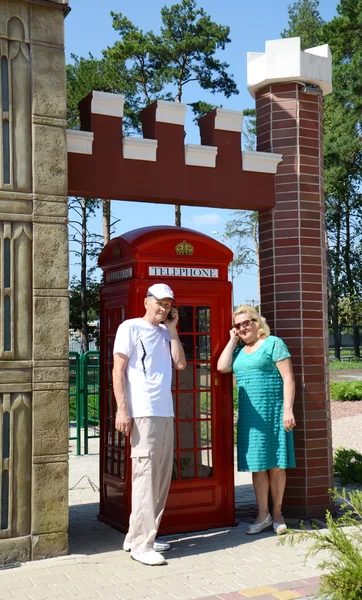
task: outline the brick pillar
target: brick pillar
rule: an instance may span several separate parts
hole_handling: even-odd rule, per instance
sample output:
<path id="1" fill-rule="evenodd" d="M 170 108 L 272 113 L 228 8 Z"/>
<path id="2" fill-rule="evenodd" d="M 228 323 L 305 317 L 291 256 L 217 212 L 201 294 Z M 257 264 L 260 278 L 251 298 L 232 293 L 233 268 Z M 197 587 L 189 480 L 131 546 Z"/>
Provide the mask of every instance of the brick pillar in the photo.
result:
<path id="1" fill-rule="evenodd" d="M 297 423 L 295 438 L 297 468 L 289 470 L 284 505 L 286 514 L 309 517 L 323 515 L 331 503 L 327 490 L 333 486 L 333 466 L 329 393 L 328 316 L 323 176 L 323 94 L 331 92 L 331 57 L 327 46 L 301 53 L 299 38 L 267 42 L 265 55 L 250 55 L 248 67 L 249 88 L 256 99 L 257 125 L 257 151 L 282 153 L 283 160 L 278 167 L 275 183 L 276 207 L 260 214 L 260 247 L 261 309 L 269 324 L 272 332 L 284 340 L 291 352 L 296 379 L 295 414 Z M 318 73 L 319 80 L 312 78 Z"/>
<path id="2" fill-rule="evenodd" d="M 295 414 L 297 422 L 295 433 L 297 468 L 289 471 L 285 502 L 290 512 L 311 516 L 323 513 L 329 505 L 328 489 L 333 485 L 332 476 L 331 432 L 329 398 L 328 331 L 327 281 L 325 251 L 322 130 L 323 104 L 322 96 L 302 94 L 299 83 L 272 84 L 256 94 L 258 151 L 277 152 L 284 155 L 275 179 L 276 207 L 260 214 L 260 249 L 261 307 L 273 333 L 283 338 L 291 351 L 296 378 L 296 393 Z"/>

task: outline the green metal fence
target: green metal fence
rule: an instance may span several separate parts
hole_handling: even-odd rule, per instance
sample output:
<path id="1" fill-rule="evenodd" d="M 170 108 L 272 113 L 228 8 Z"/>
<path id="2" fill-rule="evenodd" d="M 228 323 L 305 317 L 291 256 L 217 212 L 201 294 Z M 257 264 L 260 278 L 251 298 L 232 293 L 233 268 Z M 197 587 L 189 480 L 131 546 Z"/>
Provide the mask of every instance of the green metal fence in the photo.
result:
<path id="1" fill-rule="evenodd" d="M 83 354 L 75 352 L 70 352 L 69 359 L 70 370 L 69 385 L 69 440 L 76 440 L 76 449 L 77 455 L 83 454 L 88 454 L 89 445 L 88 440 L 94 438 L 99 438 L 99 407 L 100 401 L 99 378 L 99 351 L 89 351 Z"/>

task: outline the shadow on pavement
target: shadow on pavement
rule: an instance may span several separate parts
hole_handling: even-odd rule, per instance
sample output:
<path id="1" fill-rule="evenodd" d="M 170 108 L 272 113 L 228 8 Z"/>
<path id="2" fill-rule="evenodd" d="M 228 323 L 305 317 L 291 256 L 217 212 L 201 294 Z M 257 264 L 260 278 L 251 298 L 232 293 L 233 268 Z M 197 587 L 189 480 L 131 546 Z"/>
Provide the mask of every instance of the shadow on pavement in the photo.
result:
<path id="1" fill-rule="evenodd" d="M 230 548 L 247 543 L 252 540 L 245 534 L 245 528 L 248 522 L 252 521 L 256 512 L 256 508 L 252 500 L 252 485 L 247 485 L 236 486 L 236 517 L 239 522 L 239 526 L 230 528 L 210 529 L 204 531 L 172 534 L 164 537 L 172 544 L 172 549 L 166 553 L 169 558 L 187 556 Z M 83 554 L 90 555 L 110 552 L 121 551 L 124 539 L 124 533 L 97 519 L 99 505 L 97 501 L 92 503 L 71 505 L 69 511 L 69 553 L 74 554 Z M 271 534 L 267 532 L 261 536 Z"/>

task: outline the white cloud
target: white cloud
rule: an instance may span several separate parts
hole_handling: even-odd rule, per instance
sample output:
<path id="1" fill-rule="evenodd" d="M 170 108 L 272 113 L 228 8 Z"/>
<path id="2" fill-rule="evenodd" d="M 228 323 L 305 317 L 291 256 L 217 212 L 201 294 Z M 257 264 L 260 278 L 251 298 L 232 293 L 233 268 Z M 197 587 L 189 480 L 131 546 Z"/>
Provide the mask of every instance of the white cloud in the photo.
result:
<path id="1" fill-rule="evenodd" d="M 210 225 L 211 226 L 215 225 L 224 224 L 224 219 L 219 214 L 215 213 L 207 213 L 205 214 L 195 214 L 190 218 L 185 218 L 185 224 L 192 227 L 193 226 L 197 227 Z"/>

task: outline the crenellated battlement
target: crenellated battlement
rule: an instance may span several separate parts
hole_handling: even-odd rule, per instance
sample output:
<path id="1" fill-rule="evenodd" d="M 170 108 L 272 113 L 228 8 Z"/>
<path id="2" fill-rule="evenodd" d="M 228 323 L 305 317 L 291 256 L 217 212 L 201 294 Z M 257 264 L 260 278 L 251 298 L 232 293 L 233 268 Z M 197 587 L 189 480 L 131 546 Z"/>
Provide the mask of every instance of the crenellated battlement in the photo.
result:
<path id="1" fill-rule="evenodd" d="M 94 91 L 79 103 L 81 130 L 67 130 L 69 174 L 69 195 L 145 201 L 160 203 L 238 208 L 260 210 L 273 206 L 274 198 L 274 175 L 282 158 L 281 154 L 241 151 L 241 143 L 243 112 L 218 108 L 212 111 L 199 120 L 201 144 L 185 144 L 185 122 L 187 105 L 159 100 L 146 107 L 141 113 L 143 137 L 123 136 L 124 95 Z"/>

